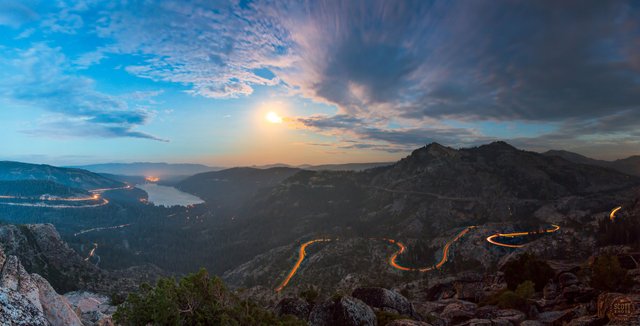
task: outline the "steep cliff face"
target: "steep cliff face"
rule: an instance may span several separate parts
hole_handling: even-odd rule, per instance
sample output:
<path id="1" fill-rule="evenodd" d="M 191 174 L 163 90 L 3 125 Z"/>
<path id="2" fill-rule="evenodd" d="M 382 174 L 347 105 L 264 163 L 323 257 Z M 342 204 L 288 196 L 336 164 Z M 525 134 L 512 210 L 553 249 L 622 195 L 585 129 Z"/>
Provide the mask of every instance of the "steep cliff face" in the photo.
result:
<path id="1" fill-rule="evenodd" d="M 82 325 L 80 319 L 75 313 L 65 297 L 58 294 L 46 279 L 35 273 L 29 274 L 16 256 L 11 255 L 7 257 L 2 249 L 0 249 L 0 263 L 1 267 L 0 278 L 0 325 L 65 325 L 78 326 Z"/>
<path id="2" fill-rule="evenodd" d="M 7 256 L 14 256 L 19 260 L 26 271 L 39 274 L 49 282 L 58 292 L 63 293 L 82 289 L 109 295 L 115 293 L 123 294 L 136 289 L 139 284 L 146 281 L 152 283 L 161 272 L 156 266 L 133 267 L 125 270 L 111 271 L 103 270 L 86 261 L 81 257 L 63 241 L 54 226 L 50 224 L 30 224 L 26 225 L 0 225 L 0 244 Z"/>
<path id="3" fill-rule="evenodd" d="M 85 287 L 95 279 L 100 272 L 95 266 L 86 262 L 62 240 L 52 224 L 31 224 L 29 225 L 6 225 L 0 226 L 0 243 L 3 247 L 6 254 L 16 256 L 28 271 L 41 275 L 48 280 L 58 291 L 65 292 L 75 290 L 79 287 Z"/>

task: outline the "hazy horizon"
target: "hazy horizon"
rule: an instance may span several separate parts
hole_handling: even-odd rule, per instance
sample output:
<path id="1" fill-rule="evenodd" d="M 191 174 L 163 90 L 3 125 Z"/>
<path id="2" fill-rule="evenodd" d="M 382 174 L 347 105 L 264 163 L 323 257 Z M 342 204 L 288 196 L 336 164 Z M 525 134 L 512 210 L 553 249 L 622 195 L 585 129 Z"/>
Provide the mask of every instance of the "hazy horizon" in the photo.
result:
<path id="1" fill-rule="evenodd" d="M 225 165 L 213 163 L 193 161 L 180 161 L 180 159 L 164 161 L 84 161 L 76 159 L 62 160 L 53 160 L 40 156 L 32 157 L 28 156 L 13 158 L 0 156 L 0 161 L 11 161 L 34 164 L 45 164 L 54 166 L 69 167 L 78 167 L 94 165 L 111 164 L 194 164 L 201 165 L 213 168 L 254 167 L 261 167 L 275 165 L 285 165 L 293 167 L 308 165 L 314 166 L 325 165 L 358 164 L 395 162 L 409 155 L 414 150 L 420 148 L 418 147 L 405 153 L 398 153 L 395 158 L 391 157 L 389 160 L 381 161 L 372 160 L 356 161 L 350 161 L 347 157 L 342 161 L 329 161 L 317 163 L 307 163 L 309 162 L 294 163 L 277 161 L 261 163 L 262 164 L 245 163 Z M 608 161 L 612 161 L 640 155 L 640 154 L 632 154 L 628 156 L 616 157 L 611 158 L 607 157 L 589 156 L 579 152 L 556 148 L 539 150 L 533 150 L 534 152 L 543 153 L 547 151 L 554 150 L 566 151 L 584 156 L 588 158 Z M 467 148 L 465 147 L 457 147 L 447 146 L 456 149 Z"/>

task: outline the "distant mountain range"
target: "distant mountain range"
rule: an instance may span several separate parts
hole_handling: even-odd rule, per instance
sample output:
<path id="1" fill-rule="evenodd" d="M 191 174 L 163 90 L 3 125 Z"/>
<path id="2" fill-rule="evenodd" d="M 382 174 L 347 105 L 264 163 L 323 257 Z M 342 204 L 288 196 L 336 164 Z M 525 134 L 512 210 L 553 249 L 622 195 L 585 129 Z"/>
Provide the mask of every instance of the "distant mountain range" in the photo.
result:
<path id="1" fill-rule="evenodd" d="M 200 164 L 182 163 L 177 164 L 165 163 L 136 162 L 134 163 L 110 163 L 76 166 L 73 167 L 83 169 L 98 173 L 127 176 L 153 176 L 162 179 L 181 177 L 187 177 L 195 174 L 224 169 L 219 167 L 212 167 Z"/>
<path id="2" fill-rule="evenodd" d="M 558 156 L 575 163 L 606 167 L 612 169 L 631 175 L 640 176 L 640 155 L 635 155 L 627 158 L 610 161 L 594 159 L 573 152 L 562 150 L 550 150 L 541 154 L 548 156 Z"/>
<path id="3" fill-rule="evenodd" d="M 313 165 L 309 164 L 295 165 L 290 165 L 282 163 L 273 164 L 256 166 L 252 166 L 251 168 L 263 169 L 267 169 L 277 167 L 282 167 L 295 168 L 314 171 L 361 171 L 373 168 L 384 166 L 388 166 L 394 164 L 394 162 L 370 162 L 366 163 L 354 163 L 332 164 Z"/>
<path id="4" fill-rule="evenodd" d="M 177 182 L 188 177 L 201 173 L 224 170 L 228 168 L 219 167 L 215 167 L 199 164 L 183 163 L 177 164 L 165 163 L 137 162 L 135 163 L 111 163 L 75 166 L 72 168 L 79 168 L 106 175 L 119 180 L 123 180 L 122 176 L 154 176 L 166 181 L 166 179 Z M 297 166 L 280 163 L 256 166 L 252 166 L 249 168 L 258 169 L 267 169 L 284 167 L 320 171 L 360 171 L 381 166 L 391 165 L 394 162 L 373 162 L 371 163 L 356 163 L 316 165 L 306 164 Z"/>
<path id="5" fill-rule="evenodd" d="M 308 165 L 308 164 L 297 166 L 299 168 L 308 170 L 319 171 L 361 171 L 373 168 L 384 166 L 388 166 L 393 164 L 396 162 L 373 162 L 369 163 L 355 163 L 335 164 L 313 165 Z"/>

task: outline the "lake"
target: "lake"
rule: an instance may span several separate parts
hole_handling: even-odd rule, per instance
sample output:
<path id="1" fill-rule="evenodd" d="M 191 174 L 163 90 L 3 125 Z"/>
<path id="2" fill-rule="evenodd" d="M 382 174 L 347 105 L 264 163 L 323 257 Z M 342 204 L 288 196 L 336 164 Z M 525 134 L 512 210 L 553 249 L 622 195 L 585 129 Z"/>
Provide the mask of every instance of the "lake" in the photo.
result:
<path id="1" fill-rule="evenodd" d="M 148 201 L 158 206 L 164 206 L 168 207 L 175 206 L 185 206 L 204 203 L 204 201 L 198 197 L 179 190 L 173 187 L 154 184 L 152 183 L 136 185 L 136 187 L 145 191 L 148 195 Z"/>

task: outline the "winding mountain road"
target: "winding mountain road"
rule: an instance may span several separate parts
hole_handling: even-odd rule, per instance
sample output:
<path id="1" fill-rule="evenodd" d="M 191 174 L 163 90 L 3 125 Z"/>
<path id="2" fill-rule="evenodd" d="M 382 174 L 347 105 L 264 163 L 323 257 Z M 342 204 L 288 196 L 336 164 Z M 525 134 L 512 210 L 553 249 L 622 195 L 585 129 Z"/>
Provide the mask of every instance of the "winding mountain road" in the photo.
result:
<path id="1" fill-rule="evenodd" d="M 609 217 L 612 222 L 615 218 L 617 212 L 622 209 L 622 206 L 617 206 L 619 207 L 614 208 L 610 213 Z"/>
<path id="2" fill-rule="evenodd" d="M 31 207 L 54 208 L 71 208 L 75 209 L 82 208 L 93 208 L 107 205 L 110 201 L 105 198 L 103 198 L 99 195 L 107 191 L 126 189 L 132 189 L 132 185 L 127 185 L 122 187 L 104 188 L 89 190 L 89 192 L 93 195 L 84 197 L 67 197 L 67 198 L 43 196 L 37 197 L 16 196 L 4 195 L 0 196 L 0 199 L 9 199 L 26 200 L 39 201 L 37 202 L 28 203 L 18 202 L 0 202 L 0 205 L 14 206 Z M 48 202 L 65 202 L 96 201 L 101 201 L 97 203 L 81 205 L 50 204 L 45 203 Z"/>
<path id="3" fill-rule="evenodd" d="M 130 222 L 129 224 L 125 224 L 107 227 L 99 227 L 85 230 L 81 230 L 73 235 L 77 237 L 79 235 L 91 232 L 98 231 L 114 229 L 123 228 L 132 225 Z"/>
<path id="4" fill-rule="evenodd" d="M 441 268 L 448 260 L 449 253 L 451 245 L 459 240 L 471 230 L 477 227 L 475 226 L 469 226 L 456 235 L 453 239 L 447 242 L 443 248 L 443 252 L 441 260 L 435 265 L 430 267 L 417 268 L 413 268 L 402 266 L 397 263 L 397 259 L 399 255 L 403 253 L 406 249 L 405 245 L 398 241 L 391 239 L 385 239 L 393 244 L 396 244 L 400 249 L 391 256 L 389 260 L 390 265 L 397 269 L 405 271 L 409 271 L 428 272 L 437 269 Z"/>
<path id="5" fill-rule="evenodd" d="M 448 260 L 451 245 L 459 240 L 471 230 L 477 227 L 475 226 L 468 226 L 454 237 L 454 238 L 446 243 L 443 249 L 443 255 L 440 261 L 435 265 L 431 267 L 417 268 L 411 268 L 403 266 L 397 263 L 398 256 L 406 251 L 406 246 L 402 243 L 393 239 L 384 238 L 382 239 L 392 244 L 396 244 L 399 248 L 389 259 L 389 264 L 395 268 L 404 271 L 413 271 L 426 272 L 441 268 Z M 282 291 L 288 284 L 294 275 L 295 275 L 306 256 L 306 248 L 310 245 L 319 242 L 326 242 L 331 241 L 333 239 L 323 238 L 309 241 L 302 244 L 299 250 L 298 259 L 293 267 L 285 279 L 274 291 L 278 292 Z"/>
<path id="6" fill-rule="evenodd" d="M 95 252 L 96 251 L 98 247 L 98 243 L 96 242 L 94 242 L 94 246 L 91 250 L 89 254 L 84 260 L 85 261 L 89 261 L 90 258 L 94 256 Z"/>
<path id="7" fill-rule="evenodd" d="M 325 239 L 317 239 L 306 242 L 302 244 L 299 250 L 299 257 L 297 261 L 294 266 L 285 279 L 274 291 L 279 292 L 286 287 L 299 268 L 306 255 L 306 248 L 310 245 L 319 242 L 327 242 L 332 240 L 324 238 Z"/>
<path id="8" fill-rule="evenodd" d="M 499 246 L 503 247 L 512 248 L 520 248 L 524 246 L 524 244 L 518 245 L 508 244 L 497 241 L 494 239 L 501 237 L 513 238 L 539 234 L 550 233 L 557 232 L 560 228 L 560 226 L 552 224 L 552 228 L 543 230 L 539 230 L 526 232 L 504 233 L 497 233 L 490 236 L 485 239 L 490 243 Z"/>
<path id="9" fill-rule="evenodd" d="M 382 239 L 388 242 L 396 245 L 400 248 L 389 258 L 389 263 L 393 268 L 404 271 L 430 272 L 441 268 L 449 259 L 449 253 L 453 244 L 458 241 L 472 230 L 478 226 L 469 226 L 457 234 L 454 238 L 447 242 L 443 248 L 442 257 L 439 262 L 432 266 L 418 268 L 402 266 L 397 261 L 398 257 L 406 251 L 406 247 L 402 242 L 392 239 L 384 238 Z M 512 238 L 538 234 L 554 233 L 560 229 L 560 226 L 553 224 L 551 228 L 542 230 L 538 230 L 527 232 L 505 233 L 497 233 L 488 237 L 487 241 L 492 244 L 498 246 L 512 248 L 520 248 L 525 245 L 514 245 L 502 243 L 494 239 L 501 237 L 508 237 Z M 298 259 L 293 267 L 285 279 L 274 291 L 278 292 L 282 291 L 288 284 L 299 268 L 306 256 L 306 248 L 310 245 L 319 242 L 325 242 L 332 241 L 332 239 L 324 238 L 309 241 L 302 244 L 299 250 Z"/>

